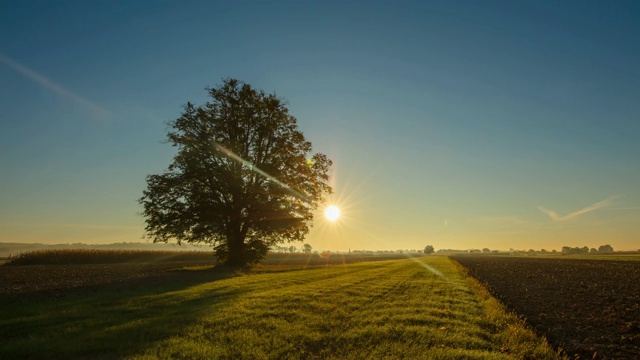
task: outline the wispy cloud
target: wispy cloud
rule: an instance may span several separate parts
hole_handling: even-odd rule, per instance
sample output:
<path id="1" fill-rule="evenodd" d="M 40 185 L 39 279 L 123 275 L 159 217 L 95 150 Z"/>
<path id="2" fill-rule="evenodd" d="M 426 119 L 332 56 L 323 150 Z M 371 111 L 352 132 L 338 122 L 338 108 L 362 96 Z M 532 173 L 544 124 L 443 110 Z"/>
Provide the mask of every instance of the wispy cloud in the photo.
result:
<path id="1" fill-rule="evenodd" d="M 108 112 L 105 109 L 94 103 L 74 93 L 69 91 L 58 85 L 44 76 L 17 62 L 2 54 L 0 54 L 0 62 L 28 77 L 40 85 L 52 91 L 58 95 L 74 102 L 84 107 L 89 109 L 97 115 L 102 116 Z"/>
<path id="2" fill-rule="evenodd" d="M 555 221 L 567 221 L 577 217 L 586 213 L 601 209 L 611 205 L 614 199 L 619 196 L 613 196 L 606 199 L 564 216 L 560 216 L 554 211 L 538 205 L 538 209 L 542 212 L 546 214 Z"/>

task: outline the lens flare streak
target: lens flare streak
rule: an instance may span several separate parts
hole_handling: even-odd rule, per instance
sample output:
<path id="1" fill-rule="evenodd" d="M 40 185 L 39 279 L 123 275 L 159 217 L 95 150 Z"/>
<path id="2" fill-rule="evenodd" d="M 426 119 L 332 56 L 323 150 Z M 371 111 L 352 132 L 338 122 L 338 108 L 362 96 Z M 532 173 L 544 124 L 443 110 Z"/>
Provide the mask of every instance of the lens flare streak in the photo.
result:
<path id="1" fill-rule="evenodd" d="M 253 171 L 261 175 L 280 186 L 286 190 L 291 194 L 295 196 L 308 203 L 312 203 L 311 199 L 299 192 L 293 189 L 287 185 L 283 183 L 276 178 L 263 171 L 253 164 L 237 155 L 230 150 L 217 143 L 214 143 L 214 147 L 226 155 L 231 159 L 240 163 L 241 164 L 246 166 Z"/>
<path id="2" fill-rule="evenodd" d="M 423 267 L 431 272 L 435 275 L 444 279 L 449 282 L 450 282 L 448 278 L 446 278 L 446 276 L 436 269 L 429 265 L 422 262 L 416 258 L 414 257 L 408 256 L 409 258 Z"/>

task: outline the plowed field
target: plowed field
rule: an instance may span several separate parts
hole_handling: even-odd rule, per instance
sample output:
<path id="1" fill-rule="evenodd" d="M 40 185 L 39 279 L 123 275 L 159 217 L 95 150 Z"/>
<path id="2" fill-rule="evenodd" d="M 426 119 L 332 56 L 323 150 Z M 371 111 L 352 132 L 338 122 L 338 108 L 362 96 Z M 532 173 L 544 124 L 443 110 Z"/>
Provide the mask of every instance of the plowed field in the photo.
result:
<path id="1" fill-rule="evenodd" d="M 563 349 L 571 358 L 586 359 L 640 359 L 640 261 L 593 260 L 530 258 L 503 256 L 463 256 L 452 257 L 468 270 L 469 274 L 487 285 L 492 293 L 518 314 L 525 318 L 529 324 L 556 346 Z"/>

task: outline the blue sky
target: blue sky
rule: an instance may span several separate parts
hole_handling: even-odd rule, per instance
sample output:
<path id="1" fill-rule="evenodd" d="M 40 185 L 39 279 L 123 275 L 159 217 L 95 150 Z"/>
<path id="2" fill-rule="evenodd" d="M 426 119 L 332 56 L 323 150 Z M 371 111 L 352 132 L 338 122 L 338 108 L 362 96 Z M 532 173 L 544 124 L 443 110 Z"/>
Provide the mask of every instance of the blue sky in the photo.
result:
<path id="1" fill-rule="evenodd" d="M 166 133 L 165 122 L 176 118 L 186 102 L 204 103 L 206 86 L 217 86 L 223 78 L 234 77 L 285 98 L 300 127 L 316 149 L 332 158 L 335 196 L 330 200 L 341 205 L 343 218 L 331 225 L 319 215 L 307 241 L 318 249 L 391 249 L 422 248 L 429 243 L 438 248 L 559 249 L 562 245 L 595 247 L 608 243 L 616 249 L 640 249 L 640 33 L 640 4 L 633 1 L 513 1 L 321 2 L 103 1 L 4 1 L 0 3 L 0 157 L 0 242 L 140 242 L 144 224 L 137 201 L 145 186 L 145 175 L 164 171 L 174 152 L 163 140 Z"/>

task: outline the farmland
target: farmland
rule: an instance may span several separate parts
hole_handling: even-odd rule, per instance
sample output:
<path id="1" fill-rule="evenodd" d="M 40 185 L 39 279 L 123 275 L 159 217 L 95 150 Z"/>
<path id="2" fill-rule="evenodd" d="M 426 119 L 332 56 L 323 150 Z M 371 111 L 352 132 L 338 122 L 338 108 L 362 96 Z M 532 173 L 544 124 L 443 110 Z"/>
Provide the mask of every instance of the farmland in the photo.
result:
<path id="1" fill-rule="evenodd" d="M 211 267 L 210 263 L 193 261 L 142 263 L 64 265 L 5 265 L 0 268 L 3 285 L 15 290 L 0 295 L 0 329 L 3 335 L 0 351 L 1 358 L 120 358 L 143 359 L 167 358 L 314 359 L 411 358 L 474 359 L 527 358 L 554 359 L 558 356 L 543 339 L 524 327 L 522 321 L 510 314 L 474 280 L 466 276 L 456 264 L 444 257 L 428 257 L 394 260 L 362 261 L 371 259 L 341 257 L 320 258 L 316 257 L 274 257 L 252 271 L 239 273 Z M 56 286 L 46 286 L 53 276 L 86 279 L 87 283 L 79 285 L 69 281 L 58 281 Z M 21 287 L 13 286 L 19 278 L 27 282 Z"/>
<path id="2" fill-rule="evenodd" d="M 201 282 L 228 275 L 226 271 L 220 269 L 213 271 L 215 260 L 211 253 L 197 252 L 143 251 L 99 250 L 47 250 L 27 252 L 11 258 L 9 263 L 0 272 L 0 295 L 13 296 L 41 293 L 56 296 L 63 296 L 72 289 L 92 290 L 107 286 L 111 289 L 124 288 L 167 281 Z M 365 261 L 377 261 L 406 258 L 400 255 L 358 255 L 336 254 L 331 255 L 272 253 L 259 265 L 252 268 L 251 273 L 286 271 L 347 264 Z"/>
<path id="3" fill-rule="evenodd" d="M 640 265 L 640 258 L 628 256 L 620 259 L 615 257 L 561 258 L 465 255 L 453 257 L 473 276 L 487 285 L 491 292 L 511 309 L 525 318 L 528 323 L 555 345 L 562 348 L 571 356 L 579 356 L 586 359 L 597 358 L 620 359 L 637 359 L 640 352 Z"/>

